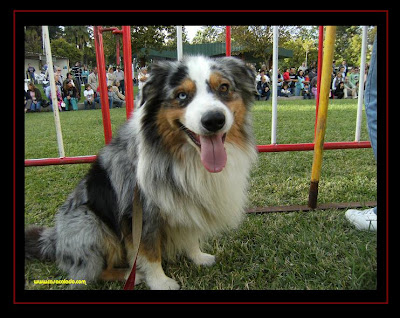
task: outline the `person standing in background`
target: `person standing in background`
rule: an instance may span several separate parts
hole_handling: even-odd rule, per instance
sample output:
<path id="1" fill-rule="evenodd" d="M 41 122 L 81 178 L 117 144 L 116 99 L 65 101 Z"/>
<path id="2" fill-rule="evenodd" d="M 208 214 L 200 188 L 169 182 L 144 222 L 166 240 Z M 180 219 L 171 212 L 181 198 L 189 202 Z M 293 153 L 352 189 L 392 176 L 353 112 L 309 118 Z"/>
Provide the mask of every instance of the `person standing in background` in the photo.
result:
<path id="1" fill-rule="evenodd" d="M 369 136 L 375 159 L 377 162 L 377 37 L 375 37 L 371 58 L 371 61 L 366 84 L 365 91 L 365 109 L 367 120 L 367 124 Z M 377 231 L 377 207 L 364 210 L 351 209 L 346 211 L 345 216 L 358 230 Z"/>

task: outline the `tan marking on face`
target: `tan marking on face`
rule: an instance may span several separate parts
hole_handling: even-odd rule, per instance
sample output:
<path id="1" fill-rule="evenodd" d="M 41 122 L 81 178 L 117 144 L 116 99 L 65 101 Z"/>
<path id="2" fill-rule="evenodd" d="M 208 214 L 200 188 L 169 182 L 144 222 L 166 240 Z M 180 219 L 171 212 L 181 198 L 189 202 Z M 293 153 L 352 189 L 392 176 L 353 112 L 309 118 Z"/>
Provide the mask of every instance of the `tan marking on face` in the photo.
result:
<path id="1" fill-rule="evenodd" d="M 180 160 L 182 155 L 180 151 L 182 147 L 187 141 L 186 135 L 179 127 L 177 123 L 179 120 L 182 124 L 184 118 L 186 109 L 175 96 L 182 92 L 186 93 L 188 98 L 194 95 L 196 91 L 196 84 L 190 79 L 185 79 L 179 86 L 174 89 L 174 95 L 173 99 L 165 103 L 161 108 L 157 116 L 157 122 L 158 132 L 162 137 L 164 144 L 168 150 Z"/>
<path id="2" fill-rule="evenodd" d="M 183 92 L 187 93 L 189 96 L 193 96 L 195 94 L 196 90 L 196 85 L 194 81 L 188 78 L 186 79 L 184 79 L 182 83 L 177 87 L 174 90 L 174 94 L 179 94 L 177 93 Z"/>
<path id="3" fill-rule="evenodd" d="M 180 149 L 186 141 L 184 132 L 180 130 L 177 124 L 178 119 L 181 123 L 186 109 L 181 108 L 167 107 L 160 110 L 157 116 L 157 121 L 158 133 L 162 138 L 163 142 L 166 147 L 171 153 L 179 156 Z"/>
<path id="4" fill-rule="evenodd" d="M 230 82 L 219 73 L 217 72 L 215 72 L 210 75 L 209 82 L 210 87 L 213 91 L 217 92 L 221 89 L 223 89 L 225 88 L 221 85 L 225 84 L 230 85 Z"/>
<path id="5" fill-rule="evenodd" d="M 226 142 L 232 143 L 244 148 L 245 148 L 246 144 L 244 132 L 243 127 L 247 110 L 243 101 L 239 94 L 231 90 L 229 90 L 227 95 L 223 96 L 221 100 L 229 109 L 233 115 L 234 119 L 234 122 L 226 137 Z M 225 92 L 226 87 L 223 84 L 231 85 L 231 83 L 218 72 L 213 72 L 210 76 L 209 82 L 210 86 L 213 91 L 222 93 Z"/>
<path id="6" fill-rule="evenodd" d="M 209 80 L 209 84 L 212 90 L 217 91 L 223 80 L 223 78 L 221 74 L 217 72 L 215 72 L 211 74 Z"/>
<path id="7" fill-rule="evenodd" d="M 242 98 L 239 97 L 227 103 L 226 104 L 232 113 L 234 118 L 233 124 L 226 137 L 226 142 L 232 143 L 237 145 L 243 148 L 246 146 L 246 142 L 244 133 L 245 133 L 243 128 L 247 112 L 247 110 L 243 101 Z"/>

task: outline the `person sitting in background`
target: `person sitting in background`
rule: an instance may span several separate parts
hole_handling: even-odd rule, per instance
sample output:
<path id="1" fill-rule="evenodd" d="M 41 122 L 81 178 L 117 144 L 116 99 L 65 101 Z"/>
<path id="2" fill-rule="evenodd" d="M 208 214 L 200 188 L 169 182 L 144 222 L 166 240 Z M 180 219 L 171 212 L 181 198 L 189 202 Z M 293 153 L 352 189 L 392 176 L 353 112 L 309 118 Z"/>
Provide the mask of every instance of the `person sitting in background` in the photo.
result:
<path id="1" fill-rule="evenodd" d="M 39 89 L 35 87 L 35 86 L 32 82 L 28 84 L 28 89 L 26 99 L 27 97 L 27 107 L 29 106 L 30 111 L 33 112 L 40 112 L 41 110 L 42 97 Z"/>
<path id="2" fill-rule="evenodd" d="M 344 81 L 344 98 L 347 99 L 349 94 L 350 93 L 353 99 L 356 99 L 357 97 L 357 87 L 352 86 L 352 85 L 349 80 L 349 77 L 346 77 Z"/>
<path id="3" fill-rule="evenodd" d="M 333 95 L 337 97 L 339 99 L 343 99 L 344 95 L 344 82 L 340 82 L 338 87 L 333 91 Z"/>
<path id="4" fill-rule="evenodd" d="M 119 99 L 123 101 L 125 101 L 125 97 L 120 91 L 121 84 L 120 81 L 116 80 L 115 81 L 112 87 L 114 92 L 115 92 Z"/>
<path id="5" fill-rule="evenodd" d="M 336 95 L 335 91 L 339 86 L 340 83 L 344 81 L 343 77 L 341 72 L 337 72 L 337 73 L 332 82 L 331 92 L 331 96 L 333 99 L 333 96 L 340 96 L 340 94 Z M 341 93 L 343 93 L 344 94 L 342 90 Z"/>
<path id="6" fill-rule="evenodd" d="M 359 71 L 358 67 L 355 67 L 351 69 L 351 70 L 348 74 L 347 79 L 348 77 L 348 84 L 347 84 L 349 88 L 352 92 L 352 95 L 354 99 L 358 98 L 358 94 L 359 76 Z"/>
<path id="7" fill-rule="evenodd" d="M 62 88 L 66 87 L 65 86 L 66 81 L 72 82 L 72 84 L 76 89 L 77 93 L 76 97 L 78 101 L 79 100 L 81 95 L 81 89 L 77 81 L 73 76 L 72 73 L 67 73 L 66 78 L 67 79 L 63 81 L 63 85 Z"/>
<path id="8" fill-rule="evenodd" d="M 119 91 L 120 83 L 118 80 L 115 80 L 113 84 L 114 85 L 108 85 L 111 86 L 111 91 L 113 92 L 112 96 L 113 100 L 117 105 L 116 107 L 122 107 L 123 103 L 125 100 L 125 96 Z"/>
<path id="9" fill-rule="evenodd" d="M 344 81 L 344 79 L 341 72 L 337 72 L 337 73 L 334 79 L 333 78 L 332 86 L 332 90 L 336 90 L 336 89 L 339 85 L 339 83 Z"/>
<path id="10" fill-rule="evenodd" d="M 85 105 L 84 107 L 86 111 L 88 109 L 88 105 L 91 105 L 91 109 L 96 109 L 95 105 L 94 92 L 89 83 L 85 85 L 84 96 L 85 97 L 84 104 Z"/>
<path id="11" fill-rule="evenodd" d="M 303 99 L 311 99 L 311 95 L 310 84 L 306 83 L 304 84 L 303 95 Z"/>
<path id="12" fill-rule="evenodd" d="M 59 75 L 57 73 L 55 74 L 54 75 L 56 92 L 59 111 L 65 110 L 65 103 L 63 102 L 62 95 L 62 91 L 59 79 Z M 46 87 L 45 93 L 50 102 L 51 110 L 53 110 L 52 102 L 51 90 L 51 86 L 49 85 L 50 86 Z"/>
<path id="13" fill-rule="evenodd" d="M 117 76 L 115 76 L 113 67 L 109 67 L 108 71 L 106 75 L 107 81 L 107 86 L 113 85 L 114 81 L 115 83 L 116 77 Z"/>
<path id="14" fill-rule="evenodd" d="M 118 88 L 115 86 L 110 85 L 107 87 L 108 91 L 109 107 L 109 109 L 113 108 L 113 104 L 115 103 L 117 108 L 118 107 L 122 107 L 123 102 L 124 101 L 120 99 L 115 90 L 115 87 L 118 92 Z"/>
<path id="15" fill-rule="evenodd" d="M 267 100 L 269 99 L 271 93 L 269 84 L 265 75 L 261 75 L 263 76 L 260 76 L 260 80 L 257 83 L 257 88 L 258 94 L 257 96 L 258 100 L 264 99 Z"/>
<path id="16" fill-rule="evenodd" d="M 67 79 L 64 83 L 63 92 L 65 107 L 66 110 L 69 110 L 69 106 L 71 105 L 73 110 L 78 110 L 78 97 L 77 99 L 78 94 L 77 89 L 74 84 L 72 79 Z"/>
<path id="17" fill-rule="evenodd" d="M 290 88 L 289 90 L 288 83 L 286 82 L 284 82 L 282 86 L 281 92 L 281 96 L 288 97 L 292 96 L 291 95 Z"/>

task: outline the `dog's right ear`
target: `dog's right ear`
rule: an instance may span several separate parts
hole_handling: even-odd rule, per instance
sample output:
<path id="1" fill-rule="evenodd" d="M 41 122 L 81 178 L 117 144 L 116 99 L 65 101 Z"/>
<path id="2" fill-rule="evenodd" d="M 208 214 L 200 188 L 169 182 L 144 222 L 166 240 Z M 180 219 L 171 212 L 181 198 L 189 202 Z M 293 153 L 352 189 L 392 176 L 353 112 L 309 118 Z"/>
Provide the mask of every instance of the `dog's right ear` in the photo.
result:
<path id="1" fill-rule="evenodd" d="M 160 96 L 163 92 L 162 91 L 163 84 L 165 84 L 166 79 L 169 73 L 169 66 L 168 62 L 155 62 L 150 66 L 149 75 L 150 75 L 148 79 L 145 83 L 140 93 L 140 97 L 139 108 L 143 105 L 148 101 L 155 98 L 160 98 Z"/>

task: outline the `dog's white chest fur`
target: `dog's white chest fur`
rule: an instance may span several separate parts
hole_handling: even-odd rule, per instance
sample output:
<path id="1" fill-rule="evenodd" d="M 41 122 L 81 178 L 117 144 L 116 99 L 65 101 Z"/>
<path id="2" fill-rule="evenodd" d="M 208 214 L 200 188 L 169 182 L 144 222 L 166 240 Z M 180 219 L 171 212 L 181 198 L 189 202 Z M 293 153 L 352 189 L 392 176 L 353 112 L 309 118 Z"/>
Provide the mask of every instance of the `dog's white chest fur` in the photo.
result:
<path id="1" fill-rule="evenodd" d="M 154 170 L 151 159 L 146 155 L 146 151 L 142 152 L 143 155 L 139 158 L 138 167 L 138 182 L 143 190 L 157 205 L 168 224 L 173 227 L 186 227 L 208 235 L 217 233 L 222 230 L 237 226 L 242 219 L 247 197 L 247 187 L 249 171 L 254 159 L 255 150 L 244 151 L 228 143 L 226 147 L 228 157 L 227 164 L 222 172 L 215 174 L 208 172 L 201 163 L 198 152 L 188 147 L 184 161 L 173 163 L 173 174 L 175 181 L 182 185 L 179 193 L 170 191 L 167 184 L 155 184 L 151 174 L 163 172 L 158 169 Z"/>

